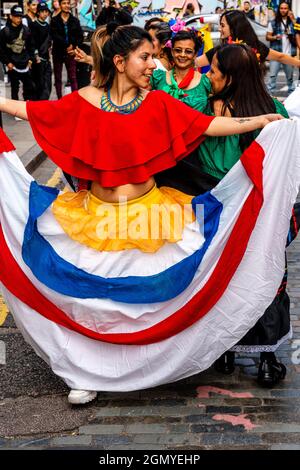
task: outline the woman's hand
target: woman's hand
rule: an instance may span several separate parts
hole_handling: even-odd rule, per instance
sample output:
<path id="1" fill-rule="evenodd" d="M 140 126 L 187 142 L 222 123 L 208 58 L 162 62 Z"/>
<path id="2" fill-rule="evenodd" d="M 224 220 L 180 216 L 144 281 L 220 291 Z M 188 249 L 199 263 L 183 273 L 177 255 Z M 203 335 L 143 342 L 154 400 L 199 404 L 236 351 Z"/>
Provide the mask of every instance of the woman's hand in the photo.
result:
<path id="1" fill-rule="evenodd" d="M 85 63 L 87 55 L 84 51 L 77 46 L 75 49 L 75 55 L 74 57 L 76 61 L 80 62 Z"/>
<path id="2" fill-rule="evenodd" d="M 77 62 L 91 64 L 89 65 L 93 65 L 92 57 L 84 52 L 84 51 L 77 46 L 74 51 L 75 52 L 75 56 L 74 57 Z"/>
<path id="3" fill-rule="evenodd" d="M 281 120 L 285 118 L 282 115 L 273 113 L 274 114 L 270 114 L 262 115 L 261 118 L 261 128 L 265 127 L 268 124 L 274 121 Z"/>
<path id="4" fill-rule="evenodd" d="M 68 46 L 66 50 L 67 50 L 67 52 L 70 56 L 74 56 L 75 55 L 75 51 L 72 44 Z"/>

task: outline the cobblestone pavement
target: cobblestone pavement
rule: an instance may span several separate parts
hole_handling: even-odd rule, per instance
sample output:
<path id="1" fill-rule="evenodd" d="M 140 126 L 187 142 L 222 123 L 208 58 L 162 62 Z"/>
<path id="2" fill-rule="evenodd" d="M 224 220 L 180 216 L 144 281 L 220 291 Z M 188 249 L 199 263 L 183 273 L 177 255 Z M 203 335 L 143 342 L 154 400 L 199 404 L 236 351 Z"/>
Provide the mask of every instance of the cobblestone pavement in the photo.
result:
<path id="1" fill-rule="evenodd" d="M 211 369 L 185 380 L 152 389 L 128 393 L 99 393 L 96 401 L 82 407 L 73 407 L 67 403 L 66 397 L 68 390 L 64 384 L 32 350 L 24 341 L 11 316 L 1 309 L 0 325 L 0 449 L 83 449 L 130 450 L 135 449 L 150 450 L 171 449 L 186 450 L 219 449 L 300 449 L 300 238 L 295 240 L 288 250 L 289 279 L 288 283 L 291 300 L 291 314 L 294 334 L 293 339 L 280 346 L 278 358 L 288 366 L 287 378 L 273 389 L 261 389 L 256 382 L 258 355 L 238 355 L 236 371 L 230 376 L 223 376 Z M 47 162 L 39 169 L 38 180 L 45 183 L 56 168 Z M 56 185 L 57 174 L 53 180 Z"/>

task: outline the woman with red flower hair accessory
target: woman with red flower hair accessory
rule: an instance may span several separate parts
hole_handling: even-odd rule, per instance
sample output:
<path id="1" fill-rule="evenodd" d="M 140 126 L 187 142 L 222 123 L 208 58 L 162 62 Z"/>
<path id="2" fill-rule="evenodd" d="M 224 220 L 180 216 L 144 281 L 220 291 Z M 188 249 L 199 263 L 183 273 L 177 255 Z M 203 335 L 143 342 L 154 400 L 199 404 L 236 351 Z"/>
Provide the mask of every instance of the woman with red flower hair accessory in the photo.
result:
<path id="1" fill-rule="evenodd" d="M 244 13 L 244 12 L 237 10 L 230 10 L 223 13 L 220 17 L 220 29 L 221 45 L 227 44 L 230 37 L 230 41 L 241 41 L 257 51 L 261 65 L 264 70 L 264 64 L 266 60 L 271 61 L 278 61 L 278 62 L 300 68 L 300 60 L 296 58 L 269 48 L 259 40 L 251 24 Z M 197 58 L 196 63 L 197 66 L 202 67 L 209 65 L 212 61 L 216 48 L 213 48 Z"/>

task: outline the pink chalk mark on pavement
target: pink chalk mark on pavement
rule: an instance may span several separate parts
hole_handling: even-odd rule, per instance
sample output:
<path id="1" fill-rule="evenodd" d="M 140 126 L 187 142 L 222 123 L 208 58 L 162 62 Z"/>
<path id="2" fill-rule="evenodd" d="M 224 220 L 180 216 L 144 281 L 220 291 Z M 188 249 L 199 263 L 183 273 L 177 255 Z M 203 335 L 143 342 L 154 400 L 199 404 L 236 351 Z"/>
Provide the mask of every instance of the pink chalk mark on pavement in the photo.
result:
<path id="1" fill-rule="evenodd" d="M 225 395 L 229 396 L 233 398 L 252 398 L 253 394 L 249 392 L 235 392 L 217 387 L 211 386 L 200 386 L 198 387 L 197 388 L 197 397 L 200 398 L 209 398 L 209 393 L 215 393 L 221 395 Z"/>
<path id="2" fill-rule="evenodd" d="M 226 414 L 217 414 L 212 417 L 212 419 L 219 421 L 223 421 L 231 423 L 234 426 L 239 425 L 243 425 L 246 431 L 247 430 L 251 430 L 259 426 L 259 425 L 252 424 L 249 418 L 246 418 L 247 414 L 236 415 L 238 416 Z"/>

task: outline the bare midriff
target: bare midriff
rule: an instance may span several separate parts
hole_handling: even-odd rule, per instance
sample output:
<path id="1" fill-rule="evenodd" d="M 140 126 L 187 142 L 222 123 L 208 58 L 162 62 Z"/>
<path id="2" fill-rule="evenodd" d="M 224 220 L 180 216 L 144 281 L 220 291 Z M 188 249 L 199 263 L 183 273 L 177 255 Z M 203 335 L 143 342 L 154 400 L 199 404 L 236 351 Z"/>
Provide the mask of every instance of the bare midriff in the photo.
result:
<path id="1" fill-rule="evenodd" d="M 94 181 L 91 186 L 91 193 L 96 197 L 102 201 L 110 203 L 116 203 L 120 202 L 120 198 L 126 197 L 128 201 L 138 198 L 144 195 L 148 192 L 154 187 L 155 183 L 154 178 L 152 177 L 146 181 L 142 183 L 136 184 L 127 184 L 119 186 L 113 187 L 103 187 L 98 183 Z M 96 108 L 98 108 L 102 98 L 103 91 L 92 86 L 90 86 L 82 89 L 78 92 L 81 97 L 86 101 Z M 145 98 L 148 92 L 145 91 L 144 98 Z"/>
<path id="2" fill-rule="evenodd" d="M 154 178 L 151 177 L 150 179 L 143 183 L 135 184 L 127 184 L 115 187 L 107 188 L 102 187 L 99 183 L 95 182 L 92 183 L 91 190 L 92 194 L 101 200 L 105 202 L 114 203 L 118 203 L 121 199 L 125 197 L 129 200 L 135 199 L 140 197 L 144 195 L 152 189 L 155 184 Z"/>

